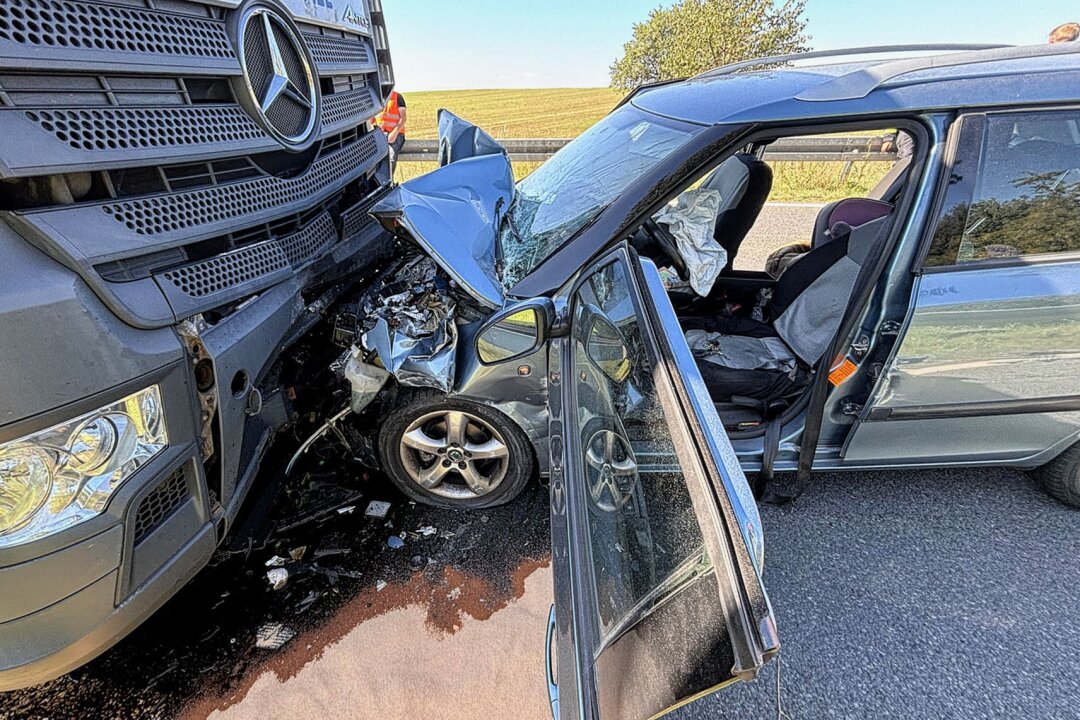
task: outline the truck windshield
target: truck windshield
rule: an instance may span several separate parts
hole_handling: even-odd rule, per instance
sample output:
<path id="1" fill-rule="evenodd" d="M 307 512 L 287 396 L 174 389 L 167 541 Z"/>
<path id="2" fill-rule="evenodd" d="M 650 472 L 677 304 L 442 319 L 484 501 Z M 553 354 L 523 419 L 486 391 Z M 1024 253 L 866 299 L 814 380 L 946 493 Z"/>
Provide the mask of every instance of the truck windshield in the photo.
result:
<path id="1" fill-rule="evenodd" d="M 689 126 L 643 112 L 628 104 L 613 112 L 569 144 L 516 186 L 515 199 L 499 231 L 499 249 L 503 264 L 502 284 L 509 289 L 534 269 L 595 217 L 631 184 L 687 141 L 695 132 Z"/>

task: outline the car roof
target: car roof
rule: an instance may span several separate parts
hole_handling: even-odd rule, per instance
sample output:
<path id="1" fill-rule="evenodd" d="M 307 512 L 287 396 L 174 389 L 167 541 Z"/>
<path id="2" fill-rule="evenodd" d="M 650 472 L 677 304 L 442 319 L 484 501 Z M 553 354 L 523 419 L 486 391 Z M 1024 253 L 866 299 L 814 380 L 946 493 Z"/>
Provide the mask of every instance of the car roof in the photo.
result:
<path id="1" fill-rule="evenodd" d="M 705 125 L 810 120 L 945 109 L 1046 104 L 1080 101 L 1080 42 L 1023 47 L 1002 47 L 897 59 L 849 59 L 850 53 L 909 52 L 911 48 L 864 49 L 764 59 L 720 68 L 686 80 L 641 88 L 628 99 L 634 106 L 651 113 Z M 818 64 L 751 70 L 747 68 L 806 59 L 821 60 Z"/>

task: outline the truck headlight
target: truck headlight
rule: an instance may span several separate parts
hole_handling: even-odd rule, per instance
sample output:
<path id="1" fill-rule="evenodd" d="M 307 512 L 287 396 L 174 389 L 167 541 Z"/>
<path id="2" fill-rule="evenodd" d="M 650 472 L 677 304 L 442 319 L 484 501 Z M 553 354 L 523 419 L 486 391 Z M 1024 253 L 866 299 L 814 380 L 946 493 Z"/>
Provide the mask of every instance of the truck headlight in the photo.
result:
<path id="1" fill-rule="evenodd" d="M 0 548 L 20 544 L 51 534 L 100 514 L 114 493 L 135 471 L 168 446 L 168 441 L 159 388 L 155 385 L 97 410 L 31 435 L 0 445 Z"/>

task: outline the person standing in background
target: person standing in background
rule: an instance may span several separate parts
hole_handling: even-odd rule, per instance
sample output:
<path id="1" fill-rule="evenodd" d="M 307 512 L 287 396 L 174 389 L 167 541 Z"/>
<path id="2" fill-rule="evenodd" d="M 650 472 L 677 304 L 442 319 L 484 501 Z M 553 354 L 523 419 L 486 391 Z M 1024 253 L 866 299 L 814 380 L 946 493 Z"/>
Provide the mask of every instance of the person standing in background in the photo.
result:
<path id="1" fill-rule="evenodd" d="M 406 102 L 403 96 L 396 91 L 392 91 L 389 96 L 382 110 L 375 120 L 376 124 L 386 135 L 390 150 L 391 175 L 395 172 L 399 155 L 406 141 L 406 129 L 407 115 Z"/>
<path id="2" fill-rule="evenodd" d="M 1080 24 L 1073 22 L 1060 25 L 1052 30 L 1048 39 L 1049 44 L 1053 44 L 1065 42 L 1075 42 L 1080 36 Z"/>

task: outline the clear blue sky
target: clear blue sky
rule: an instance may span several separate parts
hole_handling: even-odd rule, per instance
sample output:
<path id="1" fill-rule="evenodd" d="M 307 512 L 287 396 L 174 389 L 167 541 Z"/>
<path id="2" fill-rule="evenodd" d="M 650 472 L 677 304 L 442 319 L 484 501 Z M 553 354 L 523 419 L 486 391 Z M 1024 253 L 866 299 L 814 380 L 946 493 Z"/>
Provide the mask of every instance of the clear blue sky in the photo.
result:
<path id="1" fill-rule="evenodd" d="M 621 53 L 622 46 L 631 36 L 633 23 L 646 19 L 651 8 L 672 3 L 656 0 L 383 0 L 400 91 L 510 87 L 591 87 L 608 85 L 608 67 Z M 808 0 L 808 33 L 814 50 L 847 46 L 925 42 L 994 42 L 1030 44 L 1044 42 L 1049 30 L 1063 22 L 1080 20 L 1080 3 L 1075 0 L 1027 0 L 1023 2 L 992 0 Z"/>

